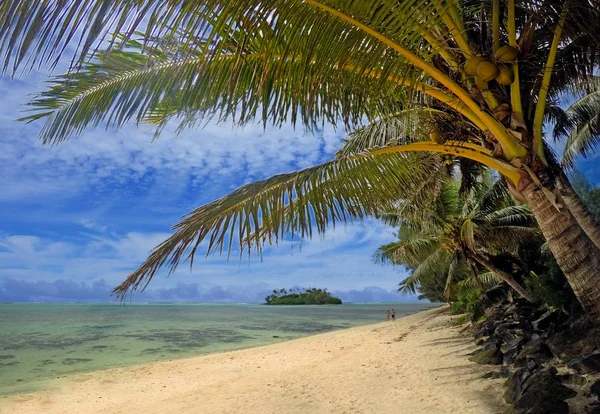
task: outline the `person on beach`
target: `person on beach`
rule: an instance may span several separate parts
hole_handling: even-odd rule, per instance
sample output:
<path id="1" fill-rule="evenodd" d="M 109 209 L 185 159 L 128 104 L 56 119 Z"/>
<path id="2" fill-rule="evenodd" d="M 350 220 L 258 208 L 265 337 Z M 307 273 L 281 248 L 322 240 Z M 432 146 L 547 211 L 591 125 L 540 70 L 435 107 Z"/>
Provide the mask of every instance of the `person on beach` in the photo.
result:
<path id="1" fill-rule="evenodd" d="M 396 313 L 395 309 L 392 309 L 391 312 L 391 317 L 392 321 L 395 321 Z"/>
<path id="2" fill-rule="evenodd" d="M 389 321 L 391 316 L 391 314 L 390 310 L 387 310 L 386 315 L 386 321 Z"/>

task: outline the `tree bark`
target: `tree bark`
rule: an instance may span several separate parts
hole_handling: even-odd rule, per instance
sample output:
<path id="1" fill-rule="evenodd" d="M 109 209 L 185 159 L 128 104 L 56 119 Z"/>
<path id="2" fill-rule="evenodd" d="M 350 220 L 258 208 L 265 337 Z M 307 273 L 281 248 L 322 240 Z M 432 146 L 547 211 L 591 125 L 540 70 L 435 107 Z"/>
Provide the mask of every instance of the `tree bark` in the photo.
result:
<path id="1" fill-rule="evenodd" d="M 535 216 L 541 230 L 548 243 L 550 249 L 578 299 L 585 311 L 595 323 L 600 323 L 600 249 L 595 245 L 584 231 L 569 209 L 564 207 L 558 210 L 541 190 L 534 183 L 529 183 L 522 192 Z M 566 200 L 559 195 L 558 203 L 566 206 Z"/>
<path id="2" fill-rule="evenodd" d="M 558 182 L 562 197 L 566 206 L 571 212 L 581 227 L 596 247 L 600 249 L 600 228 L 595 220 L 572 187 L 567 177 L 561 177 Z"/>
<path id="3" fill-rule="evenodd" d="M 529 301 L 533 303 L 534 301 L 528 294 L 525 289 L 519 283 L 515 281 L 511 274 L 500 269 L 494 265 L 486 258 L 482 255 L 471 250 L 470 254 L 472 258 L 490 271 L 497 275 L 522 297 Z"/>

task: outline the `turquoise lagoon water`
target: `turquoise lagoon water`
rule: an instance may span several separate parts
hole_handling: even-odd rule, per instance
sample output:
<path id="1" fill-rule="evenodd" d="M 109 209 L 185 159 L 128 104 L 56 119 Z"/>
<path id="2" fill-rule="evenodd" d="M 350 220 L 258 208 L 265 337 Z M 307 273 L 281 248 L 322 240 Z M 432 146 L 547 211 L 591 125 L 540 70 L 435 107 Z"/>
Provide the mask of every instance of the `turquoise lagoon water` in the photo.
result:
<path id="1" fill-rule="evenodd" d="M 255 304 L 120 304 L 113 303 L 83 304 L 72 303 L 52 304 L 7 304 L 0 304 L 0 395 L 32 391 L 43 388 L 45 381 L 63 377 L 69 374 L 238 349 L 273 343 L 318 333 L 383 321 L 385 310 L 395 307 L 399 316 L 420 310 L 432 305 L 422 303 L 390 304 L 346 304 L 338 306 L 267 306 Z"/>

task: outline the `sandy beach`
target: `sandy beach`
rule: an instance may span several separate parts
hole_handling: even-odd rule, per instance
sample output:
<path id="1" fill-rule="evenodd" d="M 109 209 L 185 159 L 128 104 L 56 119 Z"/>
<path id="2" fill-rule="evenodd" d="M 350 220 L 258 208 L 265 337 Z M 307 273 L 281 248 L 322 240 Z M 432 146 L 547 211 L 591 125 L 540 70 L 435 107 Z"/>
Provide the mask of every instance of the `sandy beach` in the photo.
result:
<path id="1" fill-rule="evenodd" d="M 204 413 L 501 413 L 506 407 L 501 400 L 501 380 L 480 379 L 481 375 L 492 369 L 468 361 L 466 354 L 475 349 L 468 336 L 460 332 L 461 328 L 452 326 L 447 308 L 436 308 L 399 319 L 395 322 L 386 322 L 318 335 L 277 344 L 231 352 L 76 375 L 55 382 L 45 391 L 4 397 L 0 402 L 0 413 Z"/>

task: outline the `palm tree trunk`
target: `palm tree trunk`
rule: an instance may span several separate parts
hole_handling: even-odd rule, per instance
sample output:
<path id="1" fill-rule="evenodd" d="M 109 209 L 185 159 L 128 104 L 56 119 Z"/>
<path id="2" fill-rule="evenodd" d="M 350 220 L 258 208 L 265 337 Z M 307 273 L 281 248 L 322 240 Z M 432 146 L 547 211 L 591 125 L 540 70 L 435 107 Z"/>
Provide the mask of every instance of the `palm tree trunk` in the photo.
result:
<path id="1" fill-rule="evenodd" d="M 489 270 L 497 275 L 522 297 L 530 302 L 535 302 L 528 294 L 524 288 L 519 283 L 515 281 L 511 274 L 502 270 L 497 267 L 486 258 L 482 255 L 474 251 L 470 251 L 469 255 L 476 261 Z"/>
<path id="2" fill-rule="evenodd" d="M 600 323 L 600 251 L 584 231 L 569 209 L 563 208 L 558 210 L 543 192 L 532 182 L 522 192 L 535 216 L 541 230 L 548 243 L 550 249 L 578 299 L 585 311 L 595 323 Z M 559 195 L 558 204 L 567 204 L 565 200 Z"/>
<path id="3" fill-rule="evenodd" d="M 472 260 L 468 259 L 467 260 L 472 271 L 475 283 L 482 293 L 485 293 L 486 289 L 481 280 L 475 264 L 474 264 Z"/>
<path id="4" fill-rule="evenodd" d="M 558 182 L 561 191 L 561 195 L 567 207 L 571 212 L 581 227 L 593 243 L 600 249 L 600 227 L 581 200 L 571 185 L 567 177 L 561 177 Z"/>

